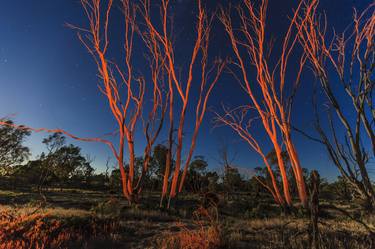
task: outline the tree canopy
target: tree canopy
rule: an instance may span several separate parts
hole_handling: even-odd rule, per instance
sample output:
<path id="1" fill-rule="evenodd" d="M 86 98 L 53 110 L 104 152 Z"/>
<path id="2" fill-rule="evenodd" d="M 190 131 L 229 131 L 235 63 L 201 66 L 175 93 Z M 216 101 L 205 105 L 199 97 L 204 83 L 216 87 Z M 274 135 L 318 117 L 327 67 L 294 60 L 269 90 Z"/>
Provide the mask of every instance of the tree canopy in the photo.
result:
<path id="1" fill-rule="evenodd" d="M 30 135 L 30 131 L 19 129 L 14 128 L 10 126 L 14 121 L 2 119 L 0 121 L 10 124 L 9 126 L 4 126 L 0 125 L 0 175 L 9 174 L 12 167 L 22 163 L 29 157 L 30 152 L 29 148 L 24 145 L 23 144 L 26 138 Z"/>

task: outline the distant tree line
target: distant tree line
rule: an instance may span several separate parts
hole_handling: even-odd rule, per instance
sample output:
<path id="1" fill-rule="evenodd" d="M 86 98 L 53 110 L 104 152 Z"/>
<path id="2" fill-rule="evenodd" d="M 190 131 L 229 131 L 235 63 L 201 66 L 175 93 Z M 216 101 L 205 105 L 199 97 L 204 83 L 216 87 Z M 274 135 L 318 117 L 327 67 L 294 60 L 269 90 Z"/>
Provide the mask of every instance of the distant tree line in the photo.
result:
<path id="1" fill-rule="evenodd" d="M 30 149 L 23 144 L 30 133 L 3 125 L 0 129 L 0 173 L 0 187 L 7 189 L 25 188 L 44 193 L 52 188 L 57 189 L 69 188 L 98 190 L 121 194 L 122 190 L 121 175 L 119 168 L 110 169 L 108 159 L 105 172 L 96 173 L 92 166 L 93 160 L 88 156 L 84 156 L 80 147 L 67 143 L 66 138 L 60 133 L 55 133 L 44 138 L 42 142 L 45 146 L 45 151 L 34 159 L 30 160 Z M 191 161 L 187 175 L 184 190 L 187 193 L 200 195 L 211 192 L 217 193 L 222 192 L 227 199 L 235 198 L 236 193 L 247 193 L 256 198 L 262 197 L 272 199 L 271 194 L 262 186 L 260 182 L 272 182 L 267 168 L 256 167 L 252 177 L 244 177 L 235 166 L 227 160 L 227 154 L 223 153 L 219 163 L 223 170 L 219 172 L 211 170 L 204 156 L 197 156 Z M 158 144 L 153 147 L 149 164 L 149 169 L 144 179 L 145 191 L 162 192 L 164 173 L 168 152 L 168 147 L 162 144 Z M 356 189 L 341 176 L 334 182 L 323 181 L 321 185 L 322 198 L 349 200 L 356 200 Z M 267 159 L 272 167 L 279 185 L 282 184 L 280 172 L 278 171 L 276 153 L 272 151 L 267 154 Z M 135 157 L 135 176 L 141 174 L 144 161 L 144 157 Z M 292 170 L 286 151 L 283 155 L 284 162 L 287 167 L 288 177 L 293 178 Z M 297 186 L 292 184 L 290 187 L 292 195 L 296 198 L 298 194 Z M 308 169 L 303 169 L 305 181 L 308 181 Z M 173 159 L 170 170 L 174 170 L 175 163 Z M 125 170 L 129 171 L 129 165 L 125 163 Z"/>

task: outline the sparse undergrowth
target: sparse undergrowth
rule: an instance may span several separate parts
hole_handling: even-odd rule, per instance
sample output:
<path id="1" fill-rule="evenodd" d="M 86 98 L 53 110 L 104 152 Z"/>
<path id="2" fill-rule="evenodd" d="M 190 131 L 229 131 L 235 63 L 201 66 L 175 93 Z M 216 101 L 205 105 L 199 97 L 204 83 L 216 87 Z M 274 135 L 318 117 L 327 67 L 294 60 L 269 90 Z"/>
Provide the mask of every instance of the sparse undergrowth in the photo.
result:
<path id="1" fill-rule="evenodd" d="M 73 204 L 65 203 L 63 208 L 58 200 L 67 198 L 63 195 L 49 199 L 53 201 L 42 208 L 35 202 L 25 205 L 0 206 L 1 219 L 0 226 L 0 249 L 37 248 L 84 248 L 91 249 L 102 248 L 153 249 L 157 248 L 186 249 L 214 249 L 218 248 L 249 249 L 275 249 L 281 248 L 296 249 L 309 248 L 309 223 L 306 213 L 302 212 L 297 209 L 288 215 L 280 216 L 280 211 L 275 207 L 255 202 L 245 210 L 244 206 L 248 204 L 250 200 L 245 203 L 238 199 L 236 205 L 231 202 L 220 203 L 219 207 L 206 209 L 202 208 L 197 209 L 198 202 L 192 203 L 192 197 L 179 203 L 176 209 L 170 211 L 162 210 L 151 202 L 146 205 L 139 205 L 129 206 L 121 199 L 102 197 L 90 203 L 92 209 L 86 208 L 86 203 L 80 208 L 73 198 L 69 201 Z M 374 248 L 373 239 L 362 225 L 339 213 L 331 210 L 328 215 L 321 216 L 320 222 L 322 249 L 359 249 Z M 371 216 L 363 216 L 362 220 L 373 230 L 375 218 Z M 340 206 L 355 216 L 362 215 L 355 210 L 348 206 Z M 80 196 L 77 193 L 68 197 Z"/>
<path id="2" fill-rule="evenodd" d="M 0 214 L 0 249 L 14 249 L 33 248 L 37 249 L 52 248 L 83 248 L 88 246 L 87 241 L 92 239 L 101 240 L 116 241 L 115 235 L 119 230 L 119 226 L 117 220 L 101 220 L 90 217 L 89 219 L 80 217 L 59 218 L 41 210 L 37 209 L 31 212 L 22 210 L 3 209 Z"/>
<path id="3" fill-rule="evenodd" d="M 157 241 L 157 247 L 163 249 L 210 249 L 221 248 L 223 247 L 223 243 L 220 225 L 218 221 L 217 210 L 208 210 L 201 207 L 194 212 L 194 226 L 191 228 L 182 223 L 178 224 L 180 231 L 172 234 L 167 234 Z"/>

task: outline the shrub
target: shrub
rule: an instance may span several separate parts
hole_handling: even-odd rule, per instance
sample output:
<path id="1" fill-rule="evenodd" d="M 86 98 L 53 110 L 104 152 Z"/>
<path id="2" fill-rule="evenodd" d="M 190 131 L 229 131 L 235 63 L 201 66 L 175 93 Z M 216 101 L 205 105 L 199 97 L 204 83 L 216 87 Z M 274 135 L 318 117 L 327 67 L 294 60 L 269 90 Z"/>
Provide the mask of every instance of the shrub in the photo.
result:
<path id="1" fill-rule="evenodd" d="M 118 199 L 112 198 L 110 200 L 98 203 L 97 206 L 93 207 L 91 210 L 95 216 L 102 218 L 115 218 L 120 216 L 121 209 Z"/>
<path id="2" fill-rule="evenodd" d="M 40 210 L 35 210 L 31 212 L 22 213 L 15 210 L 4 210 L 0 212 L 0 249 L 10 249 L 33 248 L 37 249 L 54 248 L 72 248 L 72 246 L 79 248 L 84 248 L 84 243 L 89 238 L 100 238 L 104 236 L 110 236 L 114 231 L 118 230 L 118 225 L 116 221 L 110 220 L 95 220 L 93 217 L 89 222 L 81 220 L 78 222 L 59 220 L 51 216 L 46 213 L 38 212 Z M 72 244 L 74 240 L 74 245 Z"/>
<path id="3" fill-rule="evenodd" d="M 201 207 L 196 211 L 194 212 L 195 220 L 195 227 L 192 229 L 181 223 L 177 224 L 181 231 L 173 234 L 170 234 L 163 239 L 158 242 L 158 248 L 165 249 L 214 249 L 222 247 L 221 231 L 220 226 L 218 223 L 217 211 L 214 215 L 209 211 Z"/>

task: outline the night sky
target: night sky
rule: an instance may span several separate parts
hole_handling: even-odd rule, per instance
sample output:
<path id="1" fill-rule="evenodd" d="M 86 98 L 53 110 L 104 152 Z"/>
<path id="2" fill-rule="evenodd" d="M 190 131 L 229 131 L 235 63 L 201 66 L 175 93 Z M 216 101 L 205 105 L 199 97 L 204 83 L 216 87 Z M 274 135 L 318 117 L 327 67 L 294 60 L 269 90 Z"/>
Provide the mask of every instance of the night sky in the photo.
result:
<path id="1" fill-rule="evenodd" d="M 97 87 L 99 81 L 94 61 L 79 41 L 75 32 L 67 27 L 66 22 L 80 26 L 87 24 L 79 0 L 14 0 L 1 2 L 0 13 L 0 117 L 11 117 L 19 124 L 25 124 L 32 127 L 62 128 L 80 137 L 96 137 L 115 130 L 116 125 L 107 105 L 105 97 L 100 93 Z M 204 155 L 213 169 L 217 167 L 218 150 L 225 140 L 236 157 L 235 165 L 245 168 L 252 168 L 262 165 L 260 158 L 227 127 L 213 128 L 213 113 L 208 111 L 198 137 L 196 155 Z M 180 63 L 186 63 L 194 37 L 194 23 L 195 5 L 193 0 L 173 0 L 172 9 L 175 20 L 176 46 L 183 48 L 176 55 Z M 327 154 L 322 146 L 310 141 L 298 134 L 293 135 L 303 166 L 312 169 L 318 169 L 324 177 L 332 179 L 339 173 L 329 160 Z M 294 125 L 313 134 L 311 98 L 314 79 L 307 70 L 303 77 L 294 107 L 293 118 Z M 330 24 L 341 32 L 351 21 L 353 6 L 361 10 L 372 1 L 362 0 L 358 1 L 348 0 L 322 0 L 319 7 L 325 10 Z M 209 102 L 210 109 L 221 112 L 221 103 L 233 107 L 248 100 L 233 78 L 227 74 L 222 77 Z M 298 1 L 286 0 L 269 0 L 268 30 L 276 39 L 281 37 L 288 23 L 287 17 L 292 14 L 291 9 Z M 112 154 L 104 144 L 86 143 L 68 140 L 84 148 L 83 152 L 95 158 L 94 166 L 100 171 L 104 168 L 105 159 Z M 216 22 L 211 42 L 214 56 L 227 56 L 229 49 L 225 33 L 220 24 Z M 32 134 L 26 143 L 31 147 L 34 158 L 44 150 L 41 140 L 48 134 Z M 110 31 L 113 38 L 120 37 L 121 27 L 118 11 L 115 7 L 113 25 Z M 142 51 L 137 51 L 134 61 L 137 70 L 141 71 L 145 69 L 142 59 Z M 229 1 L 207 0 L 208 6 L 212 10 L 219 4 L 227 6 Z M 187 119 L 187 136 L 191 134 L 193 123 Z M 263 137 L 262 133 L 255 128 L 256 137 Z M 136 140 L 138 151 L 144 147 Z M 237 1 L 230 1 L 234 6 Z M 119 40 L 113 43 L 119 45 Z"/>

